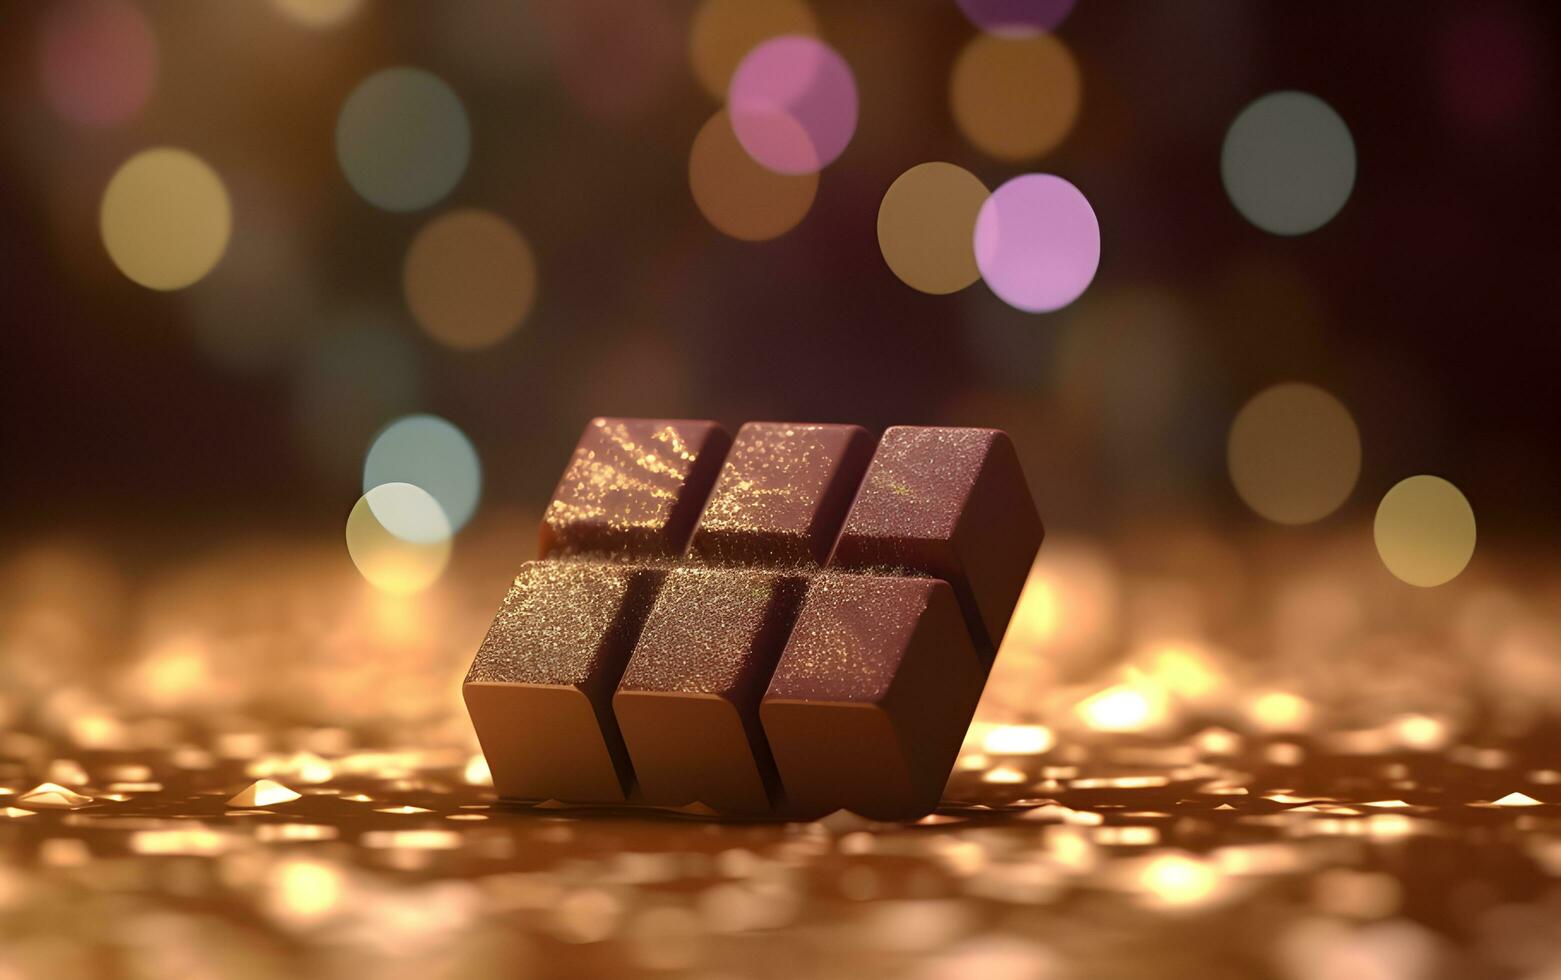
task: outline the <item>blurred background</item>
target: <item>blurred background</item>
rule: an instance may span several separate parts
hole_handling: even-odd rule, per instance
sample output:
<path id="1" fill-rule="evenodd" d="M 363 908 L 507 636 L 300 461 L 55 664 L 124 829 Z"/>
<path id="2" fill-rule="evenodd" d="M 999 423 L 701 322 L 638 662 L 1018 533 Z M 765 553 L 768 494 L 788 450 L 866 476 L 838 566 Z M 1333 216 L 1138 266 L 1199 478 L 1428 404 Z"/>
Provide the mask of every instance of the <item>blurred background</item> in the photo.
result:
<path id="1" fill-rule="evenodd" d="M 1445 675 L 1458 660 L 1438 638 L 1458 632 L 1472 664 L 1501 642 L 1486 619 L 1523 623 L 1518 686 L 1561 669 L 1554 627 L 1516 612 L 1518 587 L 1553 605 L 1560 404 L 1546 393 L 1561 342 L 1546 311 L 1557 253 L 1556 12 L 1546 5 L 1445 3 L 1405 10 L 1167 2 L 1124 12 L 1091 3 L 970 1 L 906 5 L 773 3 L 479 3 L 433 6 L 302 0 L 192 6 L 111 0 L 58 0 L 6 14 L 0 195 L 7 289 L 4 555 L 9 714 L 41 724 L 77 705 L 129 698 L 142 710 L 230 710 L 321 721 L 438 720 L 461 732 L 453 685 L 513 567 L 531 552 L 533 522 L 586 418 L 615 415 L 990 425 L 1013 433 L 1050 532 L 1029 614 L 1046 616 L 1007 662 L 1078 682 L 1115 669 L 1144 642 L 1196 641 L 1229 651 L 1216 672 L 1247 671 L 1326 701 L 1307 665 L 1328 645 L 1379 676 L 1401 646 Z M 993 685 L 1025 714 L 1034 688 Z M 1470 724 L 1490 705 L 1462 698 Z"/>
<path id="2" fill-rule="evenodd" d="M 1554 296 L 1561 221 L 1557 8 L 1549 3 L 1269 4 L 1066 0 L 467 2 L 45 0 L 0 11 L 0 271 L 5 287 L 0 399 L 0 976 L 358 973 L 365 962 L 410 976 L 716 970 L 712 975 L 1139 976 L 1556 976 L 1561 950 L 1548 937 L 1561 869 L 1561 577 L 1555 564 L 1561 451 Z M 538 817 L 496 809 L 458 685 L 517 565 L 534 554 L 537 519 L 582 427 L 597 415 L 995 426 L 1012 433 L 1049 531 L 939 814 L 913 827 L 874 827 L 843 814 L 815 825 L 753 828 Z"/>
<path id="3" fill-rule="evenodd" d="M 436 412 L 468 435 L 483 462 L 482 510 L 541 505 L 586 418 L 609 414 L 997 425 L 1016 435 L 1050 527 L 1108 531 L 1126 520 L 1176 513 L 1239 531 L 1255 524 L 1227 477 L 1225 440 L 1235 411 L 1268 384 L 1296 380 L 1323 386 L 1351 412 L 1364 449 L 1359 480 L 1333 520 L 1369 517 L 1386 489 L 1415 472 L 1446 476 L 1475 504 L 1484 534 L 1527 538 L 1556 529 L 1558 402 L 1544 395 L 1561 340 L 1544 313 L 1556 252 L 1555 12 L 1547 5 L 1445 3 L 1400 10 L 1162 3 L 1128 14 L 1080 2 L 1033 55 L 1006 63 L 953 1 L 891 8 L 873 4 L 479 3 L 435 7 L 296 2 L 213 5 L 43 3 L 11 9 L 4 34 L 3 236 L 7 283 L 5 527 L 11 541 L 77 527 L 93 537 L 131 525 L 157 525 L 161 542 L 191 544 L 218 532 L 338 531 L 375 432 L 403 413 Z M 956 163 L 991 189 L 1026 171 L 1057 173 L 1084 192 L 1100 222 L 1100 272 L 1076 303 L 1039 316 L 1011 307 L 980 282 L 946 296 L 918 293 L 889 270 L 875 232 L 879 208 L 896 177 L 929 160 Z M 786 214 L 764 216 L 792 182 L 751 177 L 729 158 L 700 172 L 719 217 L 707 218 L 690 187 L 690 154 L 739 59 L 770 32 L 817 35 L 848 63 L 861 110 L 847 147 Z M 1239 112 L 1279 90 L 1310 92 L 1337 112 L 1358 168 L 1338 213 L 1308 234 L 1273 235 L 1242 216 L 1222 183 L 1221 148 Z M 210 241 L 164 242 L 178 289 L 148 288 L 115 262 L 100 223 L 107 186 L 136 155 L 161 146 L 187 151 L 217 180 L 232 215 Z M 417 145 L 389 209 L 355 191 L 351 172 Z M 350 133 L 343 108 L 378 73 L 399 67 L 425 72 L 382 92 Z M 427 235 L 468 208 L 491 214 L 496 227 Z M 165 203 L 120 218 L 156 238 Z M 407 296 L 419 273 L 437 298 L 421 320 Z M 955 100 L 950 89 L 960 59 L 978 61 Z"/>

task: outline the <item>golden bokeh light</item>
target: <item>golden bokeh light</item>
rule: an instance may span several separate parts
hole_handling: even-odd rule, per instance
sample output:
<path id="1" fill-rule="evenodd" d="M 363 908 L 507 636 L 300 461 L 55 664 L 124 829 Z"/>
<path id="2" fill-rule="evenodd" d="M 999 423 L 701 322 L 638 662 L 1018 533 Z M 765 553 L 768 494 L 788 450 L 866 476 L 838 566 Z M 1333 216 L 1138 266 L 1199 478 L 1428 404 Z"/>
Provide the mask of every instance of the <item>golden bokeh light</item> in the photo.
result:
<path id="1" fill-rule="evenodd" d="M 1065 43 L 1049 33 L 1025 37 L 1003 37 L 981 33 L 968 42 L 955 60 L 950 83 L 950 99 L 953 116 L 962 134 L 981 151 L 1000 160 L 1019 161 L 1037 158 L 1055 148 L 1069 134 L 1079 115 L 1082 99 L 1082 82 L 1077 63 Z"/>
<path id="2" fill-rule="evenodd" d="M 204 278 L 223 255 L 232 232 L 232 210 L 227 190 L 216 172 L 200 158 L 182 149 L 162 147 L 142 151 L 123 164 L 110 180 L 103 194 L 100 212 L 100 232 L 109 257 L 125 276 L 139 284 L 156 290 L 178 290 Z"/>
<path id="3" fill-rule="evenodd" d="M 912 288 L 931 294 L 947 294 L 963 289 L 980 278 L 972 243 L 976 217 L 989 192 L 983 183 L 970 172 L 952 163 L 930 162 L 912 167 L 895 180 L 883 197 L 877 220 L 878 243 L 886 263 L 894 274 Z"/>
<path id="4" fill-rule="evenodd" d="M 419 231 L 408 249 L 403 268 L 404 295 L 412 313 L 425 332 L 444 345 L 463 350 L 486 348 L 504 339 L 526 318 L 536 302 L 538 282 L 536 263 L 531 246 L 507 220 L 486 210 L 462 209 L 439 216 Z"/>
<path id="5" fill-rule="evenodd" d="M 726 110 L 715 113 L 696 136 L 690 153 L 689 180 L 694 202 L 708 221 L 722 233 L 748 242 L 772 239 L 794 228 L 809 211 L 817 191 L 817 173 L 786 175 L 773 172 L 754 161 L 738 142 Z"/>
<path id="6" fill-rule="evenodd" d="M 693 18 L 690 30 L 689 54 L 693 72 L 702 87 L 713 97 L 724 101 L 730 78 L 743 57 L 758 44 L 770 38 L 785 35 L 818 35 L 818 25 L 810 8 L 801 0 L 767 0 L 757 3 L 752 0 L 703 0 Z"/>
<path id="7" fill-rule="evenodd" d="M 436 500 L 423 489 L 404 483 L 387 483 L 369 490 L 351 510 L 346 525 L 346 541 L 351 558 L 365 579 L 376 588 L 391 594 L 404 595 L 421 591 L 438 579 L 447 565 L 451 548 L 448 522 Z"/>
<path id="8" fill-rule="evenodd" d="M 1171 907 L 1189 907 L 1203 904 L 1214 898 L 1221 885 L 1220 871 L 1209 862 L 1181 852 L 1164 852 L 1153 856 L 1144 863 L 1137 881 L 1146 897 L 1158 904 Z"/>
<path id="9" fill-rule="evenodd" d="M 1255 513 L 1281 524 L 1302 524 L 1316 521 L 1334 512 L 1349 496 L 1360 474 L 1361 446 L 1358 431 L 1349 411 L 1331 394 L 1311 384 L 1289 382 L 1272 386 L 1252 398 L 1237 414 L 1231 428 L 1227 446 L 1227 460 L 1231 478 L 1238 495 Z"/>
<path id="10" fill-rule="evenodd" d="M 1470 504 L 1456 486 L 1444 479 L 1429 475 L 1416 475 L 1399 482 L 1381 500 L 1374 523 L 1374 539 L 1379 556 L 1392 574 L 1406 583 L 1422 587 L 1432 587 L 1446 583 L 1461 573 L 1472 557 L 1476 542 L 1476 520 Z"/>
<path id="11" fill-rule="evenodd" d="M 1081 700 L 1075 707 L 1076 714 L 1087 728 L 1099 732 L 1139 732 L 1152 729 L 1165 719 L 1167 707 L 1163 692 L 1147 684 L 1122 684 L 1106 688 Z"/>
<path id="12" fill-rule="evenodd" d="M 336 866 L 322 861 L 304 858 L 290 858 L 274 865 L 267 877 L 264 906 L 275 917 L 295 924 L 313 924 L 329 916 L 336 910 L 346 891 L 345 877 Z"/>
<path id="13" fill-rule="evenodd" d="M 321 29 L 335 26 L 349 19 L 361 8 L 363 0 L 272 0 L 277 9 L 291 20 L 311 28 Z"/>
<path id="14" fill-rule="evenodd" d="M 1268 691 L 1254 696 L 1247 707 L 1248 718 L 1254 727 L 1269 733 L 1291 733 L 1304 732 L 1311 727 L 1314 714 L 1313 706 L 1304 697 L 1285 691 Z"/>

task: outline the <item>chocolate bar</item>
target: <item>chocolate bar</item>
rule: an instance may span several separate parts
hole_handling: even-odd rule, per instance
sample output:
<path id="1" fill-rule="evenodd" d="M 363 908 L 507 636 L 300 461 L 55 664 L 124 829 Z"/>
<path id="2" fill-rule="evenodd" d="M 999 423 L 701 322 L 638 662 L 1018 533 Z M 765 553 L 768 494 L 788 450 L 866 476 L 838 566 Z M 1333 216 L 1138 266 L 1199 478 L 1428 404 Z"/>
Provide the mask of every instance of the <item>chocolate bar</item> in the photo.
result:
<path id="1" fill-rule="evenodd" d="M 895 426 L 877 443 L 859 426 L 749 422 L 732 442 L 714 422 L 598 418 L 589 424 L 543 518 L 540 561 L 524 564 L 478 653 L 463 691 L 501 798 L 603 804 L 704 805 L 722 813 L 798 818 L 844 808 L 882 819 L 918 816 L 935 807 L 1043 532 L 1010 441 L 996 430 Z"/>

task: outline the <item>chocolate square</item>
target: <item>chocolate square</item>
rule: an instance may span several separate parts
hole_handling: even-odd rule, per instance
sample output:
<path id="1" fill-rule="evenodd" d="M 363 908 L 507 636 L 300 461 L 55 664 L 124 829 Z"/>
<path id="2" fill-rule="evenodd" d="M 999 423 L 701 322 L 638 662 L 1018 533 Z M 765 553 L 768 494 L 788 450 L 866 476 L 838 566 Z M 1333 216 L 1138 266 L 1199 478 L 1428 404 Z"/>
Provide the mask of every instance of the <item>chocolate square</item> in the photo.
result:
<path id="1" fill-rule="evenodd" d="M 873 576 L 826 572 L 812 579 L 792 632 L 762 702 L 760 715 L 789 807 L 804 815 L 846 808 L 875 819 L 903 819 L 924 815 L 937 805 L 984 685 L 987 668 L 973 647 L 953 592 L 945 582 L 928 578 Z"/>
<path id="2" fill-rule="evenodd" d="M 758 717 L 759 703 L 791 627 L 803 587 L 802 579 L 765 570 L 687 567 L 668 573 L 612 702 L 645 802 L 675 806 L 699 801 L 722 812 L 761 813 L 771 808 L 778 788 L 773 763 Z"/>
<path id="3" fill-rule="evenodd" d="M 831 568 L 898 572 L 933 576 L 949 582 L 959 600 L 978 650 L 989 661 L 1001 640 L 1045 533 L 1010 439 L 1002 431 L 990 429 L 898 426 L 886 430 L 847 517 L 830 561 Z"/>
<path id="4" fill-rule="evenodd" d="M 623 802 L 632 788 L 632 770 L 610 703 L 664 572 L 617 563 L 527 562 L 519 572 L 483 642 L 463 686 L 463 695 L 500 796 L 580 802 Z"/>
<path id="5" fill-rule="evenodd" d="M 716 422 L 687 420 L 597 418 L 588 423 L 544 513 L 540 534 L 540 557 L 588 553 L 621 559 L 654 559 L 681 555 L 730 444 L 730 437 Z"/>
<path id="6" fill-rule="evenodd" d="M 740 428 L 696 528 L 690 547 L 690 556 L 716 562 L 819 566 L 825 561 L 870 457 L 873 443 L 872 436 L 859 426 L 764 422 L 751 422 Z"/>

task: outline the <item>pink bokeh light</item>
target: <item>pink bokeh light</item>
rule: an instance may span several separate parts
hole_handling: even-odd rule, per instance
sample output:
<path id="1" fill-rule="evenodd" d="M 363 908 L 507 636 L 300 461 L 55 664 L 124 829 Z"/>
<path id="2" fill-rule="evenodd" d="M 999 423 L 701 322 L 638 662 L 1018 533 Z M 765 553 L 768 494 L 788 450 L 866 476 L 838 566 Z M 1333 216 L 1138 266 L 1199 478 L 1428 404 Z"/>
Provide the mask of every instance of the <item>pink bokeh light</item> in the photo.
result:
<path id="1" fill-rule="evenodd" d="M 815 173 L 838 158 L 853 137 L 858 117 L 858 98 L 852 70 L 838 53 L 818 39 L 799 35 L 773 38 L 753 48 L 739 65 L 728 88 L 728 107 L 736 137 L 750 156 L 761 165 L 783 174 Z"/>
<path id="2" fill-rule="evenodd" d="M 1069 305 L 1083 293 L 1095 277 L 1100 257 L 1100 230 L 1094 211 L 1082 193 L 1066 179 L 1046 174 L 1025 174 L 1009 180 L 994 191 L 979 211 L 974 234 L 974 247 L 978 269 L 991 290 L 1012 307 L 1029 312 L 1049 312 Z"/>

